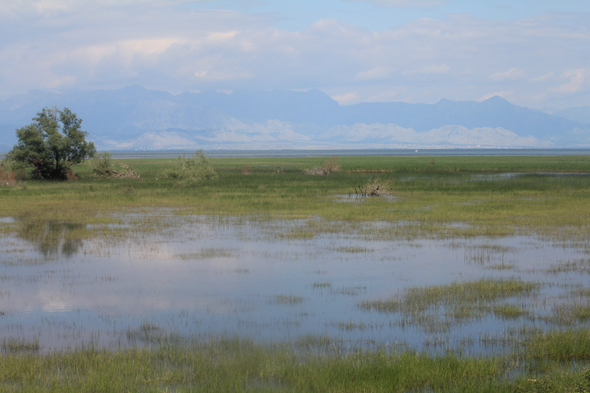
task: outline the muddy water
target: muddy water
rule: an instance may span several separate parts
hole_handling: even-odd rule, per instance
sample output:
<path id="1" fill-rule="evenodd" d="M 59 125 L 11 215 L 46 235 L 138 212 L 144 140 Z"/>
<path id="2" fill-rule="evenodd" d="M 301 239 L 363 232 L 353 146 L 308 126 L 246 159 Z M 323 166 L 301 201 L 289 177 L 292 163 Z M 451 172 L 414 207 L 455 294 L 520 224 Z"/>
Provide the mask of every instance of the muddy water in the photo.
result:
<path id="1" fill-rule="evenodd" d="M 71 240 L 67 231 L 76 231 L 79 227 L 47 223 L 27 235 L 3 235 L 0 239 L 0 312 L 0 337 L 14 339 L 38 339 L 42 351 L 89 346 L 121 347 L 154 343 L 163 337 L 243 336 L 262 341 L 293 341 L 306 336 L 331 336 L 348 345 L 405 345 L 413 348 L 462 346 L 469 342 L 474 351 L 486 350 L 482 337 L 505 337 L 512 328 L 553 326 L 542 317 L 550 315 L 555 304 L 571 301 L 584 303 L 587 299 L 573 299 L 568 295 L 573 289 L 588 288 L 590 274 L 582 268 L 590 257 L 587 249 L 544 241 L 531 237 L 419 240 L 390 239 L 380 235 L 392 223 L 365 224 L 361 230 L 350 229 L 328 234 L 310 232 L 308 221 L 264 221 L 180 216 L 159 213 L 152 216 L 124 215 L 122 224 L 100 228 L 103 232 L 124 231 L 125 237 L 100 235 L 84 240 Z M 530 315 L 512 319 L 503 319 L 490 314 L 449 325 L 433 324 L 426 326 L 414 323 L 401 313 L 385 314 L 363 310 L 357 306 L 364 300 L 383 299 L 401 294 L 406 288 L 443 284 L 481 278 L 515 278 L 543 283 L 537 295 L 503 300 L 526 308 Z M 577 268 L 556 272 L 554 267 L 578 260 Z M 144 231 L 146 225 L 157 226 L 157 230 Z M 10 219 L 4 219 L 0 224 L 13 225 Z"/>

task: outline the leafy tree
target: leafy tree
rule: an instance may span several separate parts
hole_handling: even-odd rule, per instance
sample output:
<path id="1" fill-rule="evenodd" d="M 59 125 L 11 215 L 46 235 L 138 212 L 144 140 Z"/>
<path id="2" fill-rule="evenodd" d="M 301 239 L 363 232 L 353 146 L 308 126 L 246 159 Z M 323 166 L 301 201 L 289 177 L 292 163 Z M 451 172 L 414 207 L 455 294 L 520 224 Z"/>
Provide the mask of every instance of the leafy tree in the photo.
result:
<path id="1" fill-rule="evenodd" d="M 67 108 L 61 110 L 54 108 L 45 108 L 32 119 L 34 123 L 16 130 L 19 142 L 8 154 L 9 159 L 33 167 L 33 177 L 46 179 L 61 180 L 67 179 L 71 166 L 83 162 L 85 158 L 92 157 L 96 152 L 94 142 L 86 142 L 87 132 L 81 130 L 81 120 Z"/>

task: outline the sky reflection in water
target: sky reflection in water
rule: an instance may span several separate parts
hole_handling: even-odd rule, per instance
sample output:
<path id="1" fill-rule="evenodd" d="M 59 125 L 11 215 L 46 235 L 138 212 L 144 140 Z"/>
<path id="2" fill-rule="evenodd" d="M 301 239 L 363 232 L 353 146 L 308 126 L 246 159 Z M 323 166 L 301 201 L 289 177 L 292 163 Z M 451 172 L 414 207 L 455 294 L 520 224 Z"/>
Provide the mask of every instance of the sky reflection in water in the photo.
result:
<path id="1" fill-rule="evenodd" d="M 570 287 L 544 286 L 538 296 L 508 299 L 502 303 L 524 304 L 538 316 L 550 313 L 551 304 L 576 285 L 587 285 L 587 273 L 565 272 L 557 276 L 546 271 L 562 261 L 588 258 L 582 249 L 553 244 L 530 237 L 491 239 L 418 240 L 380 239 L 379 230 L 393 224 L 382 223 L 366 224 L 362 231 L 350 229 L 338 234 L 307 234 L 307 221 L 255 221 L 198 217 L 178 217 L 171 213 L 152 217 L 163 224 L 158 232 L 132 232 L 133 224 L 121 224 L 131 231 L 131 237 L 122 240 L 99 238 L 84 241 L 69 239 L 69 232 L 80 228 L 65 224 L 47 223 L 35 229 L 24 229 L 16 236 L 0 238 L 0 310 L 6 314 L 0 318 L 0 332 L 3 337 L 38 338 L 43 350 L 70 348 L 91 345 L 115 347 L 139 344 L 130 333 L 148 324 L 161 332 L 180 336 L 237 335 L 264 341 L 293 340 L 306 335 L 327 335 L 341 339 L 353 346 L 359 343 L 393 344 L 401 342 L 418 349 L 435 342 L 453 345 L 468 337 L 476 338 L 483 334 L 503 334 L 511 326 L 534 325 L 544 327 L 543 322 L 522 318 L 506 320 L 489 315 L 434 330 L 404 322 L 404 315 L 363 311 L 357 306 L 364 300 L 383 299 L 400 294 L 405 288 L 487 278 L 520 278 L 525 281 L 562 282 Z M 141 221 L 141 216 L 128 215 L 125 219 Z"/>

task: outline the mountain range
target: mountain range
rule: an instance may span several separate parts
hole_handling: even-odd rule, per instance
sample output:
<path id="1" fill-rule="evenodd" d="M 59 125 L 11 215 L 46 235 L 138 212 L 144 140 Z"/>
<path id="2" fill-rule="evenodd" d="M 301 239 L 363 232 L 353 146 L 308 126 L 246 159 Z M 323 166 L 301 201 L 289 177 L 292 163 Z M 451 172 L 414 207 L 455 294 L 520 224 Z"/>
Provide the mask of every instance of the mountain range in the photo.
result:
<path id="1" fill-rule="evenodd" d="M 69 108 L 83 120 L 82 126 L 100 150 L 235 149 L 266 149 L 393 148 L 469 148 L 480 147 L 503 148 L 577 148 L 590 147 L 590 107 L 579 107 L 550 114 L 512 104 L 502 98 L 495 96 L 482 102 L 470 101 L 457 102 L 444 99 L 434 104 L 413 104 L 401 102 L 365 103 L 343 106 L 316 88 L 305 92 L 286 91 L 235 91 L 230 94 L 214 91 L 174 94 L 146 89 L 140 86 L 129 86 L 121 89 L 58 93 L 34 91 L 0 101 L 0 151 L 9 151 L 16 142 L 15 130 L 30 123 L 38 111 L 45 107 Z"/>

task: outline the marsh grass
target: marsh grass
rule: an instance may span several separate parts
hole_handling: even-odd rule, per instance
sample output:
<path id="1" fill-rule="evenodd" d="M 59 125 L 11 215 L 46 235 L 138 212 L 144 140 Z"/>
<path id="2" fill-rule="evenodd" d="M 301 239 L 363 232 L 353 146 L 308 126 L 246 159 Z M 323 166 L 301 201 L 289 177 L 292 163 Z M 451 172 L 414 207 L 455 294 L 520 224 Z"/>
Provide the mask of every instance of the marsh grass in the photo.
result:
<path id="1" fill-rule="evenodd" d="M 568 303 L 564 304 L 554 304 L 551 310 L 551 314 L 546 315 L 544 319 L 551 323 L 566 326 L 573 326 L 590 320 L 590 304 L 588 303 L 583 304 L 575 303 Z"/>
<path id="2" fill-rule="evenodd" d="M 159 345 L 164 344 L 168 345 L 172 344 L 176 344 L 182 340 L 178 334 L 169 334 L 168 332 L 156 325 L 148 322 L 144 322 L 136 329 L 129 329 L 126 333 L 127 340 L 132 344 L 155 345 Z"/>
<path id="3" fill-rule="evenodd" d="M 581 288 L 576 288 L 571 291 L 571 294 L 575 296 L 584 297 L 590 297 L 590 288 L 587 288 L 583 287 Z"/>
<path id="4" fill-rule="evenodd" d="M 496 315 L 506 319 L 513 319 L 518 318 L 527 314 L 527 311 L 515 305 L 506 303 L 508 304 L 500 304 L 493 307 L 493 313 Z"/>
<path id="5" fill-rule="evenodd" d="M 175 254 L 174 257 L 175 259 L 188 260 L 200 260 L 204 259 L 225 258 L 231 258 L 236 256 L 235 252 L 231 249 L 219 248 L 204 248 L 196 253 L 191 253 Z"/>
<path id="6" fill-rule="evenodd" d="M 530 359 L 541 359 L 558 360 L 562 361 L 569 360 L 586 361 L 590 360 L 590 331 L 586 328 L 576 328 L 578 329 L 556 330 L 552 330 L 528 335 L 525 340 L 525 346 L 522 348 L 527 352 L 526 357 Z"/>
<path id="7" fill-rule="evenodd" d="M 135 195 L 136 191 L 130 184 L 126 184 L 120 187 L 120 189 L 122 194 L 127 197 L 131 197 Z"/>
<path id="8" fill-rule="evenodd" d="M 272 297 L 269 302 L 272 304 L 293 305 L 301 304 L 302 303 L 306 300 L 305 298 L 300 296 L 292 295 L 277 294 Z"/>
<path id="9" fill-rule="evenodd" d="M 332 289 L 332 283 L 328 281 L 325 281 L 321 282 L 316 282 L 312 283 L 311 288 L 315 290 L 321 290 L 328 289 Z"/>
<path id="10" fill-rule="evenodd" d="M 355 322 L 351 320 L 350 321 L 344 322 L 338 321 L 340 322 L 334 322 L 329 325 L 334 326 L 341 330 L 348 331 L 360 330 L 364 330 L 368 328 L 368 324 L 364 322 Z"/>
<path id="11" fill-rule="evenodd" d="M 484 251 L 490 253 L 504 254 L 509 253 L 516 252 L 518 248 L 510 246 L 504 246 L 497 244 L 491 244 L 486 243 L 482 244 L 479 244 L 467 246 L 467 248 Z"/>
<path id="12" fill-rule="evenodd" d="M 450 329 L 454 324 L 480 318 L 491 313 L 495 313 L 501 317 L 507 317 L 502 311 L 509 311 L 508 306 L 496 304 L 500 300 L 517 297 L 529 296 L 537 293 L 541 286 L 540 283 L 525 282 L 518 279 L 482 279 L 475 281 L 455 282 L 451 284 L 409 288 L 399 295 L 388 299 L 366 300 L 357 305 L 362 309 L 368 311 L 376 311 L 380 313 L 400 313 L 405 317 L 399 322 L 402 324 L 415 325 L 427 331 L 444 331 Z"/>
<path id="13" fill-rule="evenodd" d="M 12 352 L 23 351 L 38 351 L 40 348 L 39 339 L 22 339 L 7 338 L 3 339 L 1 345 L 3 350 Z"/>
<path id="14" fill-rule="evenodd" d="M 27 239 L 50 257 L 78 249 L 90 238 L 123 239 L 143 233 L 167 230 L 176 224 L 169 216 L 231 217 L 265 223 L 274 237 L 314 242 L 313 238 L 335 234 L 356 234 L 359 239 L 413 242 L 417 239 L 461 239 L 479 237 L 493 238 L 516 235 L 537 235 L 540 239 L 588 250 L 590 235 L 590 176 L 548 176 L 530 175 L 482 177 L 510 172 L 590 172 L 590 156 L 552 157 L 439 157 L 433 166 L 426 157 L 342 157 L 339 162 L 342 171 L 325 176 L 306 176 L 302 170 L 317 162 L 316 158 L 210 160 L 218 176 L 193 188 L 175 187 L 175 179 L 155 179 L 173 160 L 135 160 L 131 163 L 141 178 L 132 180 L 111 179 L 95 180 L 90 165 L 77 167 L 78 180 L 64 183 L 27 180 L 26 186 L 0 187 L 0 217 L 16 217 L 16 222 L 0 225 L 0 231 Z M 286 345 L 258 345 L 244 339 L 187 340 L 148 322 L 128 331 L 125 337 L 142 348 L 112 351 L 93 349 L 37 354 L 35 349 L 12 351 L 4 345 L 0 363 L 0 391 L 349 391 L 532 391 L 573 391 L 588 387 L 583 371 L 590 359 L 590 338 L 586 327 L 589 311 L 584 303 L 552 308 L 552 315 L 563 330 L 519 333 L 509 337 L 483 338 L 492 345 L 504 342 L 513 353 L 503 356 L 464 356 L 452 351 L 436 355 L 409 350 L 368 350 L 337 337 L 311 336 Z M 361 310 L 401 314 L 399 325 L 419 326 L 428 331 L 441 331 L 463 322 L 494 315 L 499 319 L 516 313 L 509 302 L 536 294 L 542 284 L 514 279 L 485 279 L 436 286 L 411 288 L 390 298 L 361 302 Z M 344 195 L 370 180 L 374 172 L 395 185 L 395 204 L 375 197 L 361 204 L 335 203 L 331 195 Z M 483 269 L 509 265 L 500 257 L 514 250 L 484 244 L 471 250 L 474 262 L 481 259 Z M 311 283 L 311 290 L 360 292 L 358 287 L 337 287 L 327 280 Z M 554 272 L 587 272 L 586 259 L 562 263 Z M 178 254 L 178 258 L 195 259 L 231 256 L 221 251 L 202 250 L 194 255 Z M 307 299 L 288 294 L 270 298 L 275 304 L 296 305 Z M 343 322 L 343 329 L 370 329 L 369 323 Z M 240 169 L 245 165 L 253 169 L 247 177 Z M 586 289 L 581 288 L 579 297 L 588 297 Z M 274 221 L 290 225 L 271 226 Z M 123 192 L 129 186 L 134 192 Z"/>
<path id="15" fill-rule="evenodd" d="M 351 246 L 347 247 L 348 246 L 341 246 L 343 247 L 339 247 L 335 248 L 335 251 L 343 253 L 348 253 L 352 254 L 363 253 L 373 252 L 375 250 L 365 247 L 360 247 L 356 246 L 356 247 Z"/>
<path id="16" fill-rule="evenodd" d="M 317 233 L 313 232 L 304 230 L 293 230 L 286 233 L 278 233 L 276 236 L 281 239 L 311 239 L 315 237 Z"/>
<path id="17" fill-rule="evenodd" d="M 513 270 L 515 267 L 515 265 L 509 263 L 503 262 L 501 263 L 485 265 L 484 268 L 484 269 L 495 270 Z"/>
<path id="18" fill-rule="evenodd" d="M 322 353 L 341 354 L 346 352 L 346 343 L 343 339 L 324 334 L 320 335 L 314 334 L 306 334 L 295 339 L 292 343 L 293 347 L 297 350 L 309 351 L 309 353 Z"/>
<path id="19" fill-rule="evenodd" d="M 201 341 L 194 340 L 178 345 L 168 342 L 149 348 L 112 351 L 92 349 L 58 352 L 42 355 L 9 355 L 0 357 L 0 390 L 26 392 L 41 390 L 51 392 L 77 391 L 181 391 L 238 392 L 255 391 L 328 392 L 355 392 L 364 391 L 379 392 L 402 391 L 539 392 L 539 385 L 550 386 L 552 392 L 589 388 L 589 379 L 582 363 L 588 352 L 587 332 L 573 331 L 530 335 L 528 343 L 534 350 L 527 359 L 519 358 L 529 366 L 515 373 L 511 357 L 463 357 L 453 352 L 437 355 L 401 349 L 385 350 L 371 350 L 359 349 L 341 352 L 343 342 L 323 336 L 310 336 L 300 339 L 294 349 L 284 344 L 255 344 L 247 340 L 224 338 Z"/>
<path id="20" fill-rule="evenodd" d="M 68 182 L 27 181 L 27 187 L 0 187 L 0 216 L 11 216 L 22 220 L 34 218 L 40 221 L 89 224 L 113 212 L 137 208 L 176 208 L 187 214 L 269 217 L 289 219 L 319 217 L 325 222 L 336 221 L 350 223 L 368 221 L 401 222 L 414 223 L 401 228 L 394 236 L 451 238 L 456 237 L 524 235 L 537 234 L 548 238 L 583 244 L 590 239 L 590 202 L 586 196 L 590 187 L 590 176 L 507 176 L 491 181 L 474 178 L 473 174 L 491 174 L 507 172 L 571 172 L 590 171 L 590 156 L 556 157 L 440 157 L 434 166 L 415 157 L 340 157 L 339 164 L 343 170 L 327 176 L 305 176 L 301 170 L 318 159 L 313 158 L 213 159 L 211 165 L 219 176 L 194 188 L 175 187 L 175 179 L 156 179 L 161 171 L 176 161 L 159 159 L 121 160 L 134 167 L 140 178 L 132 181 L 123 179 L 94 180 L 91 166 L 85 164 L 75 167 L 79 180 Z M 334 201 L 331 195 L 346 195 L 359 184 L 365 184 L 372 175 L 351 170 L 387 170 L 381 178 L 395 183 L 396 204 L 376 198 L 361 204 L 342 204 Z M 283 234 L 293 238 L 309 238 L 325 233 L 321 227 L 316 230 Z M 250 166 L 253 172 L 245 177 L 240 168 L 243 164 Z M 277 166 L 283 167 L 283 173 L 276 173 Z"/>
<path id="21" fill-rule="evenodd" d="M 551 266 L 548 270 L 549 273 L 557 274 L 558 273 L 567 273 L 571 272 L 584 273 L 590 273 L 590 259 L 582 259 L 584 258 L 576 260 L 568 261 L 562 261 L 561 263 Z"/>
<path id="22" fill-rule="evenodd" d="M 337 288 L 330 287 L 330 294 L 333 295 L 340 295 L 357 296 L 361 294 L 363 294 L 367 292 L 367 290 L 366 286 L 362 285 L 357 285 L 355 286 L 349 286 L 335 287 Z"/>

